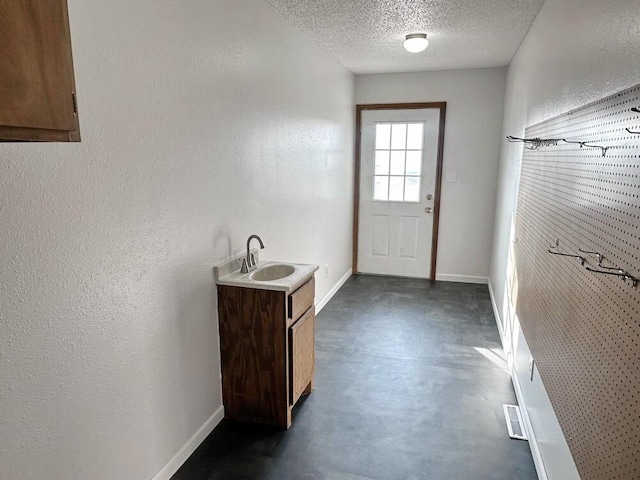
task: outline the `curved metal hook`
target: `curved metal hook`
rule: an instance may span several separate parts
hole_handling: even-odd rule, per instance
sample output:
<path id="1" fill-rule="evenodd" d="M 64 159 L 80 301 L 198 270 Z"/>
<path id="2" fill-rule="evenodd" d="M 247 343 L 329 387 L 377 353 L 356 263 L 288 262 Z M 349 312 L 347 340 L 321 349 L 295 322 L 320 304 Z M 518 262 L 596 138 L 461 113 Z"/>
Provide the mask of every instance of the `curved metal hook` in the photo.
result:
<path id="1" fill-rule="evenodd" d="M 589 144 L 585 141 L 571 141 L 566 139 L 562 139 L 565 143 L 574 144 L 579 144 L 581 148 L 585 147 L 592 148 L 597 148 L 601 149 L 602 155 L 603 157 L 606 156 L 606 153 L 609 148 L 611 148 L 610 146 L 606 146 L 594 145 Z"/>
<path id="2" fill-rule="evenodd" d="M 535 138 L 525 138 L 515 137 L 510 135 L 506 137 L 509 142 L 521 142 L 530 145 L 529 147 L 524 147 L 530 150 L 537 150 L 541 147 L 556 146 L 561 139 L 545 139 L 537 137 Z"/>
<path id="3" fill-rule="evenodd" d="M 581 249 L 578 250 L 582 253 L 596 255 L 598 260 L 597 265 L 600 268 L 606 270 L 620 272 L 618 273 L 624 274 L 625 272 L 624 270 L 614 266 L 615 267 L 608 267 L 604 265 L 603 266 L 604 255 L 598 252 L 585 251 Z"/>
<path id="4" fill-rule="evenodd" d="M 566 254 L 555 252 L 554 252 L 549 249 L 548 252 L 549 253 L 553 255 L 557 255 L 562 256 L 576 258 L 580 259 L 582 265 L 584 266 L 586 260 L 584 257 L 577 255 Z"/>
<path id="5" fill-rule="evenodd" d="M 563 138 L 562 141 L 569 144 L 579 144 L 581 149 L 584 146 L 585 142 L 578 141 L 574 141 L 568 140 Z"/>
<path id="6" fill-rule="evenodd" d="M 603 256 L 601 253 L 593 251 L 587 251 L 580 248 L 579 247 L 579 252 L 591 255 L 596 255 L 598 258 L 598 263 L 600 263 Z"/>
<path id="7" fill-rule="evenodd" d="M 626 281 L 631 280 L 635 289 L 640 281 L 640 279 L 634 277 L 627 272 L 622 270 L 618 272 L 608 271 L 604 271 L 595 269 L 588 267 L 585 268 L 591 272 L 600 274 L 616 276 L 622 278 L 622 280 L 626 282 Z"/>

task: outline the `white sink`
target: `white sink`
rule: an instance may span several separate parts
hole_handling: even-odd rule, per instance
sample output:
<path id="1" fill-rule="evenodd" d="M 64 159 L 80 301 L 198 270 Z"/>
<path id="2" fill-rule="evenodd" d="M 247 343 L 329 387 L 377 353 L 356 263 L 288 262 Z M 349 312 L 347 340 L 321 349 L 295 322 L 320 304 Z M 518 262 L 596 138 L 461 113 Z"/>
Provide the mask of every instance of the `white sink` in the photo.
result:
<path id="1" fill-rule="evenodd" d="M 256 281 L 270 281 L 282 279 L 287 277 L 291 275 L 295 272 L 295 268 L 291 265 L 285 264 L 271 264 L 260 268 L 254 272 L 250 275 L 250 279 Z"/>
<path id="2" fill-rule="evenodd" d="M 260 267 L 251 273 L 242 273 L 241 268 L 242 259 L 247 257 L 243 254 L 214 267 L 214 275 L 216 284 L 229 286 L 277 291 L 292 292 L 310 278 L 318 269 L 317 265 L 286 263 L 281 261 L 260 263 Z M 258 250 L 253 252 L 258 262 Z"/>

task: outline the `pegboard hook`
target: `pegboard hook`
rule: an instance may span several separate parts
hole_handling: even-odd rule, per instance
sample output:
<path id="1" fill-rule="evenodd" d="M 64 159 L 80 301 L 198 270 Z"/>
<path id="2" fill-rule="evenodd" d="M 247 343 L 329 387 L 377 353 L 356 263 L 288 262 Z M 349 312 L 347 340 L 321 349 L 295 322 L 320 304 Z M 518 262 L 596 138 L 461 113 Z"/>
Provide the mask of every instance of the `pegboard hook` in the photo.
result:
<path id="1" fill-rule="evenodd" d="M 583 257 L 578 255 L 565 254 L 556 252 L 554 252 L 549 249 L 548 252 L 549 253 L 553 255 L 556 255 L 568 257 L 577 258 L 581 261 L 581 265 L 585 266 L 584 265 L 586 261 L 587 260 Z"/>
<path id="2" fill-rule="evenodd" d="M 598 260 L 598 265 L 600 265 L 603 258 L 603 256 L 600 252 L 581 250 L 583 249 L 579 248 L 579 252 L 586 254 L 592 255 L 596 255 Z"/>
<path id="3" fill-rule="evenodd" d="M 586 141 L 574 141 L 565 139 L 561 139 L 566 143 L 573 144 L 578 144 L 581 148 L 585 147 L 592 148 L 597 148 L 601 149 L 602 155 L 604 158 L 609 148 L 611 148 L 610 146 L 592 145 L 587 143 Z"/>
<path id="4" fill-rule="evenodd" d="M 562 139 L 545 139 L 537 137 L 535 138 L 525 138 L 515 137 L 510 135 L 506 137 L 509 142 L 520 142 L 531 146 L 525 146 L 526 149 L 531 150 L 537 150 L 541 147 L 553 146 L 557 146 Z"/>
<path id="5" fill-rule="evenodd" d="M 616 271 L 607 271 L 599 270 L 588 267 L 585 268 L 591 272 L 600 274 L 617 276 L 621 278 L 622 280 L 626 282 L 631 279 L 632 283 L 632 287 L 637 288 L 640 279 L 634 277 L 627 272 L 622 270 Z"/>
<path id="6" fill-rule="evenodd" d="M 600 269 L 608 270 L 617 272 L 621 274 L 626 274 L 625 270 L 619 268 L 614 266 L 612 267 L 605 266 L 603 263 L 605 256 L 598 252 L 594 252 L 586 251 L 579 249 L 580 253 L 591 254 L 596 255 L 598 260 L 597 265 Z"/>
<path id="7" fill-rule="evenodd" d="M 634 277 L 626 275 L 623 279 L 626 283 L 627 280 L 631 280 L 632 282 L 632 286 L 636 289 L 640 280 Z"/>

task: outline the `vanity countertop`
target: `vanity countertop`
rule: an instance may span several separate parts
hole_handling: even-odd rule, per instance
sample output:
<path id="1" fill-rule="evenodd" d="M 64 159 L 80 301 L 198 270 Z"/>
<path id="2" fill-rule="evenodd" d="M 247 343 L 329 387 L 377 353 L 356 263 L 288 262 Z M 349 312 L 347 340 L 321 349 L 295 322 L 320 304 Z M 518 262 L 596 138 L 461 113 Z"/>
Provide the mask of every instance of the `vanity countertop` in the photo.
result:
<path id="1" fill-rule="evenodd" d="M 270 261 L 264 262 L 258 262 L 258 270 L 248 273 L 241 273 L 240 268 L 241 256 L 214 268 L 214 273 L 216 284 L 221 285 L 248 288 L 288 292 L 292 292 L 308 280 L 319 267 L 317 265 Z M 264 281 L 253 280 L 251 277 L 252 274 L 269 265 L 289 265 L 294 268 L 294 272 L 287 276 L 279 279 Z"/>

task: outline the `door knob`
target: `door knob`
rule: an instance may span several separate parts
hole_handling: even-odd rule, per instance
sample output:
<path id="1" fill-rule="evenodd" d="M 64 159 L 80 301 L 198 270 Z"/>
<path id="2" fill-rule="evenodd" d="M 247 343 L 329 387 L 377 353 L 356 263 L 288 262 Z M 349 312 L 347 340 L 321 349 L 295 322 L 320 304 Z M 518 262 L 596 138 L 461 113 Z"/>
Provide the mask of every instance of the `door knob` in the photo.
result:
<path id="1" fill-rule="evenodd" d="M 432 213 L 432 207 L 426 207 L 425 210 L 425 212 L 429 214 Z"/>

